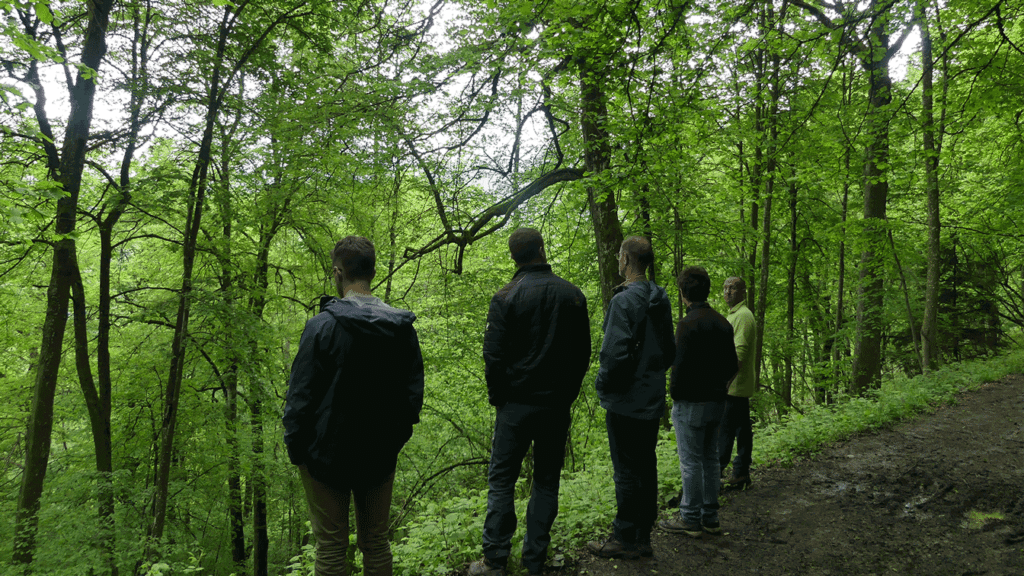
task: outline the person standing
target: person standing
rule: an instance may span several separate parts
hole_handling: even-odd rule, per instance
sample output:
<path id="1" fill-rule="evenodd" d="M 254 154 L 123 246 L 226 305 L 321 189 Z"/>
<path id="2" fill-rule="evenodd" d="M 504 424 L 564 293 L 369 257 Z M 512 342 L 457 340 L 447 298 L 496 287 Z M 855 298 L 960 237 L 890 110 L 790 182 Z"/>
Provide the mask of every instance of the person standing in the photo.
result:
<path id="1" fill-rule="evenodd" d="M 312 531 L 316 541 L 316 576 L 346 576 L 350 498 L 354 501 L 358 547 L 363 552 L 364 576 L 392 576 L 392 557 L 387 529 L 398 453 L 411 436 L 422 406 L 424 383 L 423 363 L 412 312 L 394 308 L 373 296 L 369 285 L 375 273 L 375 250 L 369 239 L 350 235 L 339 241 L 331 253 L 334 284 L 341 298 L 321 297 L 320 313 L 306 323 L 292 367 L 283 418 L 285 442 L 290 461 L 298 467 L 310 513 Z"/>
<path id="2" fill-rule="evenodd" d="M 745 281 L 738 277 L 731 277 L 724 282 L 723 293 L 724 299 L 729 308 L 728 320 L 733 328 L 734 343 L 739 365 L 737 374 L 729 385 L 719 437 L 720 470 L 723 475 L 732 455 L 734 438 L 736 446 L 736 455 L 730 476 L 722 481 L 723 489 L 743 489 L 751 484 L 750 471 L 752 455 L 752 424 L 750 414 L 750 399 L 754 392 L 755 384 L 755 345 L 756 333 L 754 316 L 745 303 L 746 293 Z"/>
<path id="3" fill-rule="evenodd" d="M 670 383 L 670 393 L 673 400 L 672 417 L 681 469 L 683 489 L 679 516 L 658 523 L 661 530 L 700 538 L 703 533 L 720 534 L 721 530 L 718 514 L 718 496 L 720 485 L 717 430 L 723 416 L 728 384 L 738 370 L 732 325 L 706 302 L 710 290 L 710 279 L 704 267 L 690 266 L 683 270 L 678 279 L 678 286 L 687 312 L 679 321 L 676 334 L 676 351 Z"/>
<path id="4" fill-rule="evenodd" d="M 470 564 L 469 576 L 501 576 L 505 574 L 517 521 L 514 506 L 514 490 L 526 452 L 533 445 L 533 486 L 527 513 L 522 562 L 531 575 L 540 575 L 546 559 L 551 527 L 558 513 L 559 481 L 571 419 L 570 408 L 579 392 L 590 362 L 591 348 L 589 318 L 585 296 L 579 288 L 554 274 L 547 261 L 542 235 L 535 229 L 521 227 L 509 236 L 509 249 L 517 269 L 511 281 L 497 292 L 490 302 L 483 348 L 488 399 L 497 409 L 488 478 L 489 490 L 483 532 L 483 558 Z"/>
<path id="5" fill-rule="evenodd" d="M 631 236 L 622 243 L 618 256 L 620 274 L 627 280 L 616 288 L 605 316 L 603 341 L 600 353 L 600 367 L 595 384 L 601 405 L 606 411 L 606 425 L 613 468 L 617 507 L 612 536 L 603 543 L 589 541 L 588 548 L 595 556 L 609 558 L 633 558 L 653 555 L 650 538 L 657 516 L 658 485 L 656 447 L 660 422 L 666 403 L 666 373 L 674 358 L 671 307 L 665 290 L 647 277 L 647 272 L 652 269 L 654 260 L 651 243 L 646 238 Z"/>

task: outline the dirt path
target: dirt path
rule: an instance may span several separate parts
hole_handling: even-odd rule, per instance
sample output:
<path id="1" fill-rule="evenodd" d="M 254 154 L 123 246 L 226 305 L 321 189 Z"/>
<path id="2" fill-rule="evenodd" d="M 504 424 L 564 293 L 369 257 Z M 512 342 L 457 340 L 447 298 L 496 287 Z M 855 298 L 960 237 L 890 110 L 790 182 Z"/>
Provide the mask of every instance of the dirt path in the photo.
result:
<path id="1" fill-rule="evenodd" d="M 654 537 L 655 558 L 630 561 L 596 559 L 585 552 L 570 574 L 591 576 L 758 575 L 878 575 L 882 574 L 1024 576 L 1024 376 L 1016 375 L 961 396 L 958 403 L 879 432 L 867 433 L 829 447 L 813 459 L 788 468 L 755 471 L 754 485 L 744 492 L 728 493 L 720 515 L 725 535 L 695 539 L 657 532 Z"/>

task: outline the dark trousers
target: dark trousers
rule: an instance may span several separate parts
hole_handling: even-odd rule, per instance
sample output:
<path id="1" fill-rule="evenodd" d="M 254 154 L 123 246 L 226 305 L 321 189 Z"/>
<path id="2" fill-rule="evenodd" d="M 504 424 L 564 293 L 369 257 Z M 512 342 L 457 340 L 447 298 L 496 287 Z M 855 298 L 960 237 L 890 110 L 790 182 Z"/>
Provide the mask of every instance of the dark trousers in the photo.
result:
<path id="1" fill-rule="evenodd" d="M 752 424 L 750 416 L 750 409 L 749 398 L 743 397 L 727 396 L 724 415 L 719 433 L 719 449 L 720 467 L 723 472 L 732 457 L 733 444 L 734 438 L 736 443 L 736 456 L 733 462 L 733 477 L 749 476 L 752 454 Z"/>
<path id="2" fill-rule="evenodd" d="M 617 506 L 617 513 L 613 523 L 613 534 L 616 539 L 627 545 L 650 542 L 650 535 L 657 517 L 658 509 L 657 497 L 658 488 L 656 448 L 660 419 L 642 420 L 606 411 L 606 424 L 613 467 Z"/>
<path id="3" fill-rule="evenodd" d="M 485 558 L 493 565 L 506 566 L 511 550 L 511 542 L 517 523 L 514 506 L 515 485 L 520 473 L 523 460 L 532 442 L 533 445 L 533 476 L 532 491 L 527 511 L 526 532 L 522 555 L 522 563 L 530 573 L 540 573 L 546 560 L 547 550 L 550 543 L 550 530 L 558 511 L 559 479 L 564 460 L 566 442 L 571 419 L 569 408 L 548 408 L 509 403 L 498 408 L 488 476 L 489 486 L 487 509 L 483 532 L 483 550 Z"/>

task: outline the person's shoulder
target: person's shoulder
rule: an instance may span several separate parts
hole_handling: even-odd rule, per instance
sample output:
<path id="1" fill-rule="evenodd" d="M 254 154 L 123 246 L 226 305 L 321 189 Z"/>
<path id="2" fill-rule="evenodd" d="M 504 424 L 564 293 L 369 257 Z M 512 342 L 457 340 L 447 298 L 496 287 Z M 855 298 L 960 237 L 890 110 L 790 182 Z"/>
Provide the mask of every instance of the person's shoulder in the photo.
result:
<path id="1" fill-rule="evenodd" d="M 517 276 L 499 289 L 492 297 L 492 301 L 497 302 L 501 302 L 507 300 L 513 291 L 525 278 L 524 276 Z"/>
<path id="2" fill-rule="evenodd" d="M 545 283 L 559 288 L 567 292 L 570 292 L 577 296 L 585 298 L 581 289 L 576 285 L 568 280 L 549 270 L 538 272 L 537 282 Z"/>
<path id="3" fill-rule="evenodd" d="M 305 332 L 310 333 L 319 333 L 330 329 L 335 325 L 337 321 L 334 315 L 329 311 L 325 309 L 306 321 L 305 326 Z"/>
<path id="4" fill-rule="evenodd" d="M 648 298 L 648 289 L 644 282 L 633 282 L 626 285 L 616 293 L 613 296 L 609 303 L 616 303 L 621 306 L 635 307 L 636 306 L 646 306 Z"/>

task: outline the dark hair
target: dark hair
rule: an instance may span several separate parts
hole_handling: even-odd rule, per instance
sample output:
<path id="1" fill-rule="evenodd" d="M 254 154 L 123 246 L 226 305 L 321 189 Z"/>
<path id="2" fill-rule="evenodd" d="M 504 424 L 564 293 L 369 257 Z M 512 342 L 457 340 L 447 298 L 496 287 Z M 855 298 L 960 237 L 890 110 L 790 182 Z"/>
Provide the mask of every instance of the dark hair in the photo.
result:
<path id="1" fill-rule="evenodd" d="M 684 269 L 681 273 L 678 279 L 678 286 L 683 297 L 692 302 L 702 302 L 706 301 L 709 294 L 711 285 L 709 276 L 707 272 L 703 267 L 695 266 L 691 266 Z"/>
<path id="2" fill-rule="evenodd" d="M 513 259 L 517 264 L 525 264 L 541 257 L 541 249 L 544 245 L 543 239 L 539 231 L 532 228 L 519 228 L 512 233 L 508 241 L 510 252 Z"/>
<path id="3" fill-rule="evenodd" d="M 645 273 L 653 267 L 654 259 L 653 249 L 650 241 L 646 238 L 639 236 L 630 236 L 624 240 L 620 248 L 621 252 L 630 255 L 639 265 L 641 273 Z"/>
<path id="4" fill-rule="evenodd" d="M 358 236 L 347 236 L 337 242 L 331 254 L 333 264 L 341 269 L 346 278 L 353 280 L 371 280 L 375 274 L 375 250 L 372 242 L 366 238 Z"/>

